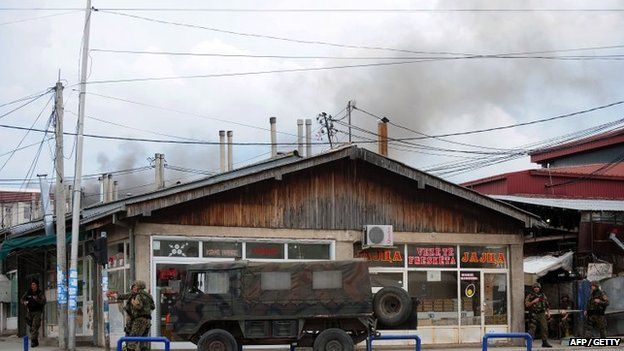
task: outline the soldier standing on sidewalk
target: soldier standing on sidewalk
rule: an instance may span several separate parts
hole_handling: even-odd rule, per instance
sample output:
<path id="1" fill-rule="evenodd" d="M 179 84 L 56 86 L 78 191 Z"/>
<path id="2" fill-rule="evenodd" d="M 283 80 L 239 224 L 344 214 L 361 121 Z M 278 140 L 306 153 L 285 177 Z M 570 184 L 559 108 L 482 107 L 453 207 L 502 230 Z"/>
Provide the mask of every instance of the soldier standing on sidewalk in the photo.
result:
<path id="1" fill-rule="evenodd" d="M 606 309 L 609 304 L 609 300 L 606 294 L 602 291 L 598 282 L 594 280 L 591 284 L 591 294 L 588 302 L 586 311 L 584 313 L 586 317 L 586 337 L 591 337 L 591 329 L 594 328 L 598 330 L 601 338 L 606 338 L 606 328 L 607 326 L 605 314 Z"/>
<path id="2" fill-rule="evenodd" d="M 525 307 L 528 311 L 529 327 L 529 333 L 534 339 L 537 328 L 539 328 L 542 341 L 542 347 L 553 347 L 547 342 L 548 334 L 548 330 L 547 317 L 550 318 L 549 304 L 547 298 L 541 290 L 541 284 L 537 282 L 532 285 L 532 291 L 525 297 Z"/>
<path id="3" fill-rule="evenodd" d="M 26 319 L 26 323 L 30 329 L 31 347 L 36 347 L 39 345 L 38 341 L 39 331 L 41 324 L 43 311 L 46 301 L 45 295 L 43 293 L 39 288 L 39 282 L 36 278 L 31 281 L 30 288 L 24 294 L 21 299 L 21 302 L 25 305 L 27 310 Z"/>
<path id="4" fill-rule="evenodd" d="M 148 336 L 151 325 L 151 311 L 155 309 L 155 305 L 153 299 L 149 293 L 145 291 L 147 285 L 142 281 L 137 281 L 132 285 L 130 293 L 123 294 L 119 294 L 115 292 L 109 292 L 108 297 L 120 301 L 126 301 L 124 308 L 127 314 L 125 330 L 126 336 Z M 139 343 L 135 342 L 128 342 L 126 349 L 136 351 L 145 351 L 149 350 L 149 344 L 144 342 Z"/>
<path id="5" fill-rule="evenodd" d="M 572 317 L 571 313 L 567 312 L 562 312 L 560 323 L 560 329 L 562 337 L 569 337 L 572 324 Z M 559 308 L 567 311 L 574 309 L 574 305 L 567 294 L 564 294 L 561 299 Z"/>

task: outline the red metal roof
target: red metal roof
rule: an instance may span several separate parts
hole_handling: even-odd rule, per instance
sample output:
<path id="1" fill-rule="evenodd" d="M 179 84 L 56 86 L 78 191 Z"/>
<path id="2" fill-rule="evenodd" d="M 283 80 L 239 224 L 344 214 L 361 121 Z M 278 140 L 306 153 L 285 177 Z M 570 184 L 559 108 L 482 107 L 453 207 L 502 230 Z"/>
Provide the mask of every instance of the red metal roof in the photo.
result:
<path id="1" fill-rule="evenodd" d="M 23 191 L 8 191 L 2 190 L 0 193 L 0 203 L 5 203 L 26 202 L 30 202 L 34 200 L 37 201 L 39 200 L 39 192 Z"/>
<path id="2" fill-rule="evenodd" d="M 482 193 L 490 195 L 519 195 L 542 196 L 553 196 L 569 198 L 624 199 L 624 164 L 611 165 L 607 167 L 603 164 L 593 164 L 595 165 L 534 169 L 508 173 L 463 183 L 462 185 Z"/>
<path id="3" fill-rule="evenodd" d="M 624 143 L 624 127 L 616 130 L 600 134 L 590 137 L 563 144 L 553 147 L 536 151 L 530 154 L 531 162 L 537 163 L 541 163 L 564 156 L 602 148 L 616 144 Z"/>

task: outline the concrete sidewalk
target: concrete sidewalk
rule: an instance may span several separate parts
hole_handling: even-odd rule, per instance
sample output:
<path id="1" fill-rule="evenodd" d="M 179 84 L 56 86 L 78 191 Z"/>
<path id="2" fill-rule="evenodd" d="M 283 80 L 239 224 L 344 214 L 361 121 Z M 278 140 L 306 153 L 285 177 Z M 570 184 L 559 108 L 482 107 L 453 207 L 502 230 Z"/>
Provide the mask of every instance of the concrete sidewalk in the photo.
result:
<path id="1" fill-rule="evenodd" d="M 15 337 L 2 337 L 0 340 L 0 351 L 23 351 L 23 344 L 22 339 Z M 449 351 L 482 351 L 480 346 L 465 347 L 467 346 L 448 347 L 435 345 L 425 345 L 422 350 Z M 589 350 L 583 347 L 570 347 L 566 345 L 562 345 L 557 341 L 550 341 L 554 348 L 541 348 L 541 342 L 535 343 L 533 349 L 536 350 L 571 351 Z M 393 346 L 383 345 L 382 341 L 379 341 L 374 344 L 374 350 L 412 351 L 414 351 L 414 346 Z M 526 351 L 525 347 L 500 347 L 490 346 L 487 350 L 502 351 Z M 287 347 L 278 349 L 264 346 L 266 347 L 244 347 L 244 349 L 249 351 L 284 350 L 288 350 Z M 28 348 L 32 351 L 59 351 L 58 347 L 52 346 L 41 346 L 34 348 Z M 91 347 L 77 347 L 76 351 L 104 351 L 104 348 L 89 346 Z M 609 351 L 623 350 L 623 347 L 613 348 L 599 348 L 600 350 Z M 298 348 L 297 351 L 311 351 L 311 348 Z M 163 350 L 162 346 L 158 347 L 154 346 L 151 350 Z M 366 350 L 362 343 L 357 349 L 360 350 Z M 111 350 L 116 351 L 113 347 Z M 182 351 L 189 351 L 187 350 L 179 350 Z M 174 348 L 172 351 L 176 351 Z"/>

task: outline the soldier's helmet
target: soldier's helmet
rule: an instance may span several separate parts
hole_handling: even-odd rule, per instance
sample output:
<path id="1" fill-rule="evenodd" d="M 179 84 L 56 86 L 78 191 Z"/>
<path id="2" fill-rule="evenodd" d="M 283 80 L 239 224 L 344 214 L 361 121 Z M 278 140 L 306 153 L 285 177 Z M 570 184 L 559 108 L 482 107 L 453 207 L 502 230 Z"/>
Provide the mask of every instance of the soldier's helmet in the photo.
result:
<path id="1" fill-rule="evenodd" d="M 131 284 L 139 290 L 147 289 L 146 288 L 146 283 L 144 281 L 138 280 Z"/>
<path id="2" fill-rule="evenodd" d="M 536 288 L 536 287 L 541 289 L 542 287 L 540 283 L 538 282 L 536 282 L 532 284 L 532 288 Z"/>

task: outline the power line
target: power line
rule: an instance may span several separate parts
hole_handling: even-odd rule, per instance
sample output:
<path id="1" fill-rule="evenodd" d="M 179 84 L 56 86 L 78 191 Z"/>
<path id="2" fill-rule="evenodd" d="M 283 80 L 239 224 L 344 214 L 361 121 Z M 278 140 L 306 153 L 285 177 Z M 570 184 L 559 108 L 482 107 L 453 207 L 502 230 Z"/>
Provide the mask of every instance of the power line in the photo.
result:
<path id="1" fill-rule="evenodd" d="M 19 142 L 16 148 L 12 151 L 10 155 L 3 165 L 0 168 L 0 172 L 4 169 L 10 160 L 11 160 L 15 153 L 19 149 L 26 138 L 31 131 L 35 131 L 34 127 L 34 126 L 37 122 L 45 110 L 47 108 L 53 97 L 52 95 L 48 100 L 44 107 L 37 116 L 35 120 L 30 127 L 31 128 L 22 127 L 18 128 L 21 130 L 26 130 L 25 134 Z M 47 130 L 42 130 L 38 129 L 40 130 L 36 130 L 38 132 L 43 132 L 47 134 Z"/>
<path id="2" fill-rule="evenodd" d="M 549 12 L 624 12 L 624 8 L 608 7 L 578 8 L 175 8 L 171 7 L 159 8 L 131 7 L 105 7 L 101 8 L 93 8 L 94 11 L 107 11 L 160 12 L 217 12 L 240 13 L 447 13 L 451 12 L 458 13 L 524 13 Z M 54 7 L 14 7 L 8 8 L 0 8 L 0 11 L 84 11 L 84 8 Z"/>
<path id="3" fill-rule="evenodd" d="M 347 56 L 325 55 L 276 55 L 240 54 L 210 53 L 177 52 L 173 51 L 153 51 L 131 50 L 101 49 L 96 48 L 90 50 L 93 52 L 124 54 L 163 55 L 172 56 L 211 57 L 230 58 L 266 58 L 289 59 L 310 59 L 363 60 L 449 60 L 448 56 L 398 56 L 393 57 L 387 56 Z M 508 54 L 489 54 L 467 55 L 460 59 L 530 59 L 553 60 L 620 60 L 624 59 L 624 55 L 620 54 L 606 55 L 578 55 L 544 56 L 523 56 L 530 54 L 520 53 L 514 55 Z M 575 49 L 579 51 L 584 49 Z"/>
<path id="4" fill-rule="evenodd" d="M 76 10 L 72 10 L 74 11 L 69 11 L 61 13 L 52 14 L 43 16 L 33 17 L 18 20 L 0 23 L 0 26 L 20 23 L 37 20 L 54 17 L 75 13 L 78 11 Z"/>
<path id="5" fill-rule="evenodd" d="M 506 129 L 552 121 L 555 120 L 572 117 L 620 105 L 624 104 L 624 100 L 611 103 L 574 112 L 531 121 L 512 124 L 489 128 L 460 132 L 449 133 L 409 138 L 404 138 L 401 140 L 417 140 L 455 136 L 474 134 Z M 354 107 L 355 110 L 363 111 L 360 108 Z"/>
<path id="6" fill-rule="evenodd" d="M 101 97 L 117 101 L 123 102 L 140 106 L 148 107 L 160 110 L 177 113 L 179 114 L 193 116 L 199 118 L 221 122 L 245 127 L 267 131 L 270 131 L 270 128 L 266 128 L 234 121 L 212 117 L 196 113 L 155 105 L 142 102 L 134 101 L 117 97 L 106 95 L 90 92 L 86 94 Z M 297 135 L 290 133 L 277 131 L 277 133 L 296 137 Z"/>

